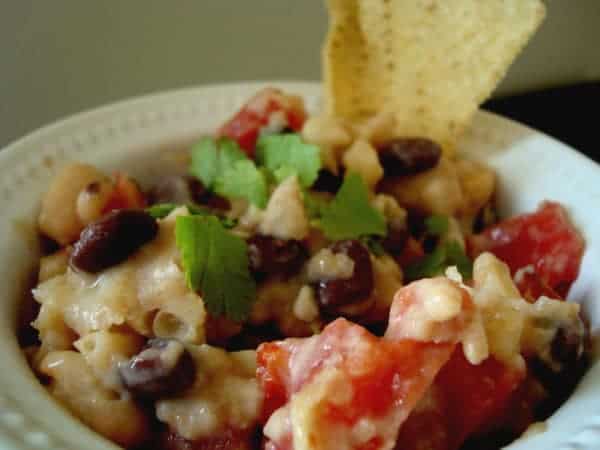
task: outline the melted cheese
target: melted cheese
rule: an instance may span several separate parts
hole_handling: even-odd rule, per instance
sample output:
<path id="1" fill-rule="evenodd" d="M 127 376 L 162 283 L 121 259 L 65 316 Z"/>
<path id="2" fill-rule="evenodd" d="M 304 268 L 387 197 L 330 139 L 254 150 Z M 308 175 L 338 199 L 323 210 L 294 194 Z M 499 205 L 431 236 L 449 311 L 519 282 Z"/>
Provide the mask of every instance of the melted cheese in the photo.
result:
<path id="1" fill-rule="evenodd" d="M 313 288 L 308 285 L 304 285 L 300 290 L 293 306 L 293 314 L 299 319 L 305 322 L 311 322 L 315 320 L 319 317 L 319 309 Z"/>
<path id="2" fill-rule="evenodd" d="M 94 331 L 107 330 L 113 326 L 126 324 L 142 335 L 152 336 L 152 318 L 155 312 L 164 310 L 180 318 L 192 331 L 184 335 L 185 340 L 196 343 L 204 342 L 204 331 L 205 313 L 202 299 L 187 287 L 184 275 L 179 265 L 179 254 L 176 246 L 174 229 L 176 215 L 187 214 L 186 208 L 180 208 L 159 222 L 159 231 L 156 238 L 122 263 L 97 274 L 89 274 L 69 269 L 63 274 L 53 277 L 37 286 L 33 291 L 34 298 L 44 306 L 52 307 L 61 312 L 64 322 L 80 336 Z M 33 324 L 40 329 L 43 325 L 37 321 Z M 186 309 L 178 314 L 177 309 Z"/>
<path id="3" fill-rule="evenodd" d="M 272 194 L 270 198 L 258 229 L 263 234 L 270 235 L 280 239 L 295 239 L 300 240 L 306 237 L 309 231 L 309 222 L 305 211 L 303 197 L 296 175 L 288 178 L 279 185 Z"/>
<path id="4" fill-rule="evenodd" d="M 341 252 L 337 253 L 332 252 L 330 248 L 324 248 L 316 253 L 309 261 L 307 265 L 307 277 L 309 282 L 326 281 L 340 279 L 349 279 L 352 275 L 354 271 L 354 261 L 346 254 Z"/>
<path id="5" fill-rule="evenodd" d="M 474 262 L 473 288 L 461 285 L 471 293 L 476 309 L 473 320 L 462 337 L 463 350 L 467 359 L 473 364 L 478 364 L 490 355 L 503 362 L 518 368 L 524 368 L 523 354 L 536 354 L 552 366 L 550 354 L 551 343 L 558 329 L 563 327 L 578 333 L 583 334 L 583 326 L 579 317 L 579 304 L 541 297 L 533 305 L 522 298 L 510 275 L 508 267 L 491 253 L 483 253 Z M 446 273 L 449 278 L 462 284 L 462 278 L 456 269 L 449 268 Z"/>
<path id="6" fill-rule="evenodd" d="M 390 323 L 386 335 L 393 335 L 393 339 L 409 339 L 427 342 L 446 342 L 453 339 L 455 332 L 451 320 L 463 314 L 463 296 L 462 289 L 455 283 L 442 277 L 423 279 L 411 285 L 413 289 L 410 297 L 399 297 L 395 300 L 390 313 Z M 402 296 L 403 291 L 399 291 L 398 295 Z"/>
<path id="7" fill-rule="evenodd" d="M 193 440 L 213 436 L 228 429 L 242 430 L 253 427 L 258 419 L 262 402 L 262 392 L 255 377 L 256 363 L 256 355 L 253 350 L 227 354 L 224 350 L 206 345 L 188 347 L 198 367 L 196 380 L 193 386 L 181 397 L 161 400 L 156 403 L 156 414 L 158 419 L 168 424 L 172 430 L 187 439 Z"/>
<path id="8" fill-rule="evenodd" d="M 303 386 L 301 390 L 293 395 L 290 402 L 272 414 L 263 430 L 266 437 L 276 442 L 280 442 L 291 432 L 294 450 L 351 450 L 360 448 L 374 438 L 381 439 L 380 449 L 392 449 L 395 443 L 396 427 L 399 420 L 400 408 L 394 408 L 387 414 L 378 417 L 364 416 L 351 425 L 347 425 L 340 422 L 333 423 L 327 418 L 328 405 L 332 404 L 342 408 L 353 400 L 353 388 L 347 376 L 339 369 L 328 367 L 322 371 L 309 383 Z"/>

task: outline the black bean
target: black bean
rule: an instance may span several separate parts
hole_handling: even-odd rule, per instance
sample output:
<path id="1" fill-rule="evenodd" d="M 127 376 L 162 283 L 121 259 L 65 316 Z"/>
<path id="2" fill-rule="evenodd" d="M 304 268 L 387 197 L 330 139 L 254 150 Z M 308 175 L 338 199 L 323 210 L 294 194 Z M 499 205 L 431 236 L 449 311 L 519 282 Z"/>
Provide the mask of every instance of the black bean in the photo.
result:
<path id="1" fill-rule="evenodd" d="M 544 364 L 544 373 L 539 373 L 542 383 L 549 382 L 553 385 L 557 380 L 560 385 L 559 378 L 563 377 L 565 373 L 573 370 L 585 356 L 584 350 L 585 342 L 585 328 L 582 321 L 578 320 L 568 325 L 564 325 L 558 328 L 550 345 L 550 353 L 543 359 L 540 358 L 540 362 Z"/>
<path id="2" fill-rule="evenodd" d="M 334 174 L 328 170 L 323 169 L 319 171 L 317 179 L 313 185 L 312 189 L 319 192 L 328 192 L 333 194 L 337 193 L 343 182 L 343 176 L 339 176 Z"/>
<path id="3" fill-rule="evenodd" d="M 426 221 L 430 215 L 416 209 L 412 208 L 408 209 L 407 224 L 409 235 L 413 237 L 420 242 L 421 246 L 426 253 L 432 253 L 438 245 L 440 240 L 440 236 L 429 233 Z"/>
<path id="4" fill-rule="evenodd" d="M 95 273 L 117 264 L 125 260 L 141 246 L 155 238 L 158 231 L 158 226 L 154 218 L 142 210 L 129 209 L 113 210 L 98 220 L 87 225 L 81 233 L 79 240 L 75 243 L 70 258 L 71 266 L 86 272 Z"/>
<path id="5" fill-rule="evenodd" d="M 551 343 L 549 354 L 545 358 L 535 355 L 527 359 L 528 370 L 541 384 L 548 394 L 547 398 L 536 407 L 536 419 L 543 420 L 553 413 L 571 394 L 586 371 L 589 365 L 589 355 L 587 350 L 586 329 L 582 322 L 576 322 L 568 326 L 559 327 Z"/>
<path id="6" fill-rule="evenodd" d="M 379 159 L 386 176 L 397 176 L 410 175 L 425 171 L 434 167 L 438 164 L 442 153 L 441 147 L 435 142 L 425 138 L 396 138 L 379 146 Z"/>
<path id="7" fill-rule="evenodd" d="M 182 343 L 174 339 L 165 339 L 157 338 L 149 341 L 146 347 L 138 354 L 134 356 L 128 361 L 119 365 L 119 374 L 124 387 L 136 397 L 144 399 L 156 399 L 167 396 L 172 396 L 185 390 L 193 384 L 196 376 L 196 367 L 193 359 Z"/>
<path id="8" fill-rule="evenodd" d="M 280 275 L 284 277 L 289 277 L 298 272 L 308 257 L 308 251 L 305 245 L 301 241 L 295 240 L 285 240 L 263 235 L 255 235 L 248 239 L 248 250 L 250 269 L 257 278 L 263 278 L 270 275 Z"/>
<path id="9" fill-rule="evenodd" d="M 231 208 L 231 204 L 228 199 L 225 198 L 213 193 L 210 193 L 202 198 L 198 203 L 206 206 L 211 209 L 216 210 L 226 211 Z"/>
<path id="10" fill-rule="evenodd" d="M 352 274 L 349 278 L 345 279 L 324 280 L 317 283 L 317 295 L 320 305 L 328 312 L 335 313 L 337 307 L 346 306 L 357 303 L 369 297 L 374 287 L 374 281 L 372 265 L 368 251 L 358 240 L 345 240 L 334 243 L 330 248 L 334 254 L 343 253 L 352 259 L 354 263 L 354 268 Z"/>
<path id="11" fill-rule="evenodd" d="M 555 336 L 551 344 L 551 356 L 553 360 L 562 364 L 566 367 L 572 366 L 576 364 L 583 354 L 583 334 L 572 328 L 561 327 L 557 331 Z"/>

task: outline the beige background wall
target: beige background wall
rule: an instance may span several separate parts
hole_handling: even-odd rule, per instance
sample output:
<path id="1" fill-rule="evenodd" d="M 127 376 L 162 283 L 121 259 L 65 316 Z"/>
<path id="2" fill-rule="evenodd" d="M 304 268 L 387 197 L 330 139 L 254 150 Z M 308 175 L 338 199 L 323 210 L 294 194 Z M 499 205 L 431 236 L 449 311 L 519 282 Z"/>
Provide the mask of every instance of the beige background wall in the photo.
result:
<path id="1" fill-rule="evenodd" d="M 0 0 L 0 147 L 31 130 L 57 118 L 122 98 L 154 91 L 211 82 L 251 79 L 319 79 L 319 49 L 328 21 L 321 0 Z M 578 80 L 600 79 L 600 0 L 548 0 L 549 17 L 542 29 L 511 71 L 498 93 L 507 93 Z"/>

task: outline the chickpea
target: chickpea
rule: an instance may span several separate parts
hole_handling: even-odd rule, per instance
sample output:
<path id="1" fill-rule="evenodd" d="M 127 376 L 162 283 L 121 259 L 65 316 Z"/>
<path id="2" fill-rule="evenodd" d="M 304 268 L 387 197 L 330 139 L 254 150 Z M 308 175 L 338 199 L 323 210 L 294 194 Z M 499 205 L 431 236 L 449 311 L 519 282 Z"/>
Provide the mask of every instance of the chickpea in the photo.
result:
<path id="1" fill-rule="evenodd" d="M 446 158 L 442 158 L 436 167 L 414 175 L 388 178 L 382 184 L 382 191 L 394 196 L 400 205 L 406 208 L 420 210 L 427 214 L 434 214 L 453 215 L 463 212 L 465 201 L 455 162 Z"/>
<path id="2" fill-rule="evenodd" d="M 108 179 L 103 179 L 105 180 L 90 182 L 85 188 L 81 190 L 77 198 L 76 208 L 78 217 L 82 224 L 86 225 L 100 218 L 103 210 L 114 190 L 114 184 Z"/>
<path id="3" fill-rule="evenodd" d="M 74 163 L 67 166 L 54 178 L 42 200 L 40 213 L 38 219 L 38 226 L 42 232 L 62 245 L 70 244 L 76 240 L 84 226 L 77 212 L 77 201 L 81 190 L 91 183 L 103 181 L 105 177 L 98 169 L 86 164 Z"/>

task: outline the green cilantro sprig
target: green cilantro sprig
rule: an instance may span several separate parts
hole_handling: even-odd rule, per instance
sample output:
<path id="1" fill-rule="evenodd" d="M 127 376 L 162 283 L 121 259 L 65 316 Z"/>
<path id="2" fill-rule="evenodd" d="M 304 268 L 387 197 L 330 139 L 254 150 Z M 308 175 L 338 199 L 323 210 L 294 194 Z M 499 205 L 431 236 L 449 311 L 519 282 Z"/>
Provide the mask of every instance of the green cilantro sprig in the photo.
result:
<path id="1" fill-rule="evenodd" d="M 225 170 L 215 181 L 214 190 L 218 194 L 228 198 L 244 198 L 255 205 L 260 208 L 265 208 L 268 198 L 268 188 L 265 176 L 256 166 L 251 160 L 242 160 L 236 162 L 230 167 Z"/>
<path id="2" fill-rule="evenodd" d="M 167 216 L 175 209 L 181 206 L 186 206 L 186 207 L 191 215 L 208 216 L 214 214 L 207 209 L 201 207 L 194 204 L 187 204 L 183 205 L 172 203 L 160 203 L 147 207 L 146 212 L 156 219 L 161 219 Z M 218 217 L 218 219 L 225 228 L 234 228 L 237 224 L 237 220 L 225 217 Z"/>
<path id="3" fill-rule="evenodd" d="M 428 217 L 425 221 L 425 225 L 428 233 L 437 236 L 442 236 L 448 233 L 449 227 L 449 220 L 448 216 L 442 215 L 433 215 Z"/>
<path id="4" fill-rule="evenodd" d="M 182 264 L 185 271 L 186 281 L 190 289 L 200 293 L 207 309 L 213 316 L 224 316 L 235 321 L 242 321 L 248 316 L 256 293 L 256 285 L 249 271 L 247 245 L 244 240 L 228 232 L 215 216 L 178 216 L 176 220 L 175 233 L 177 246 L 181 254 Z"/>
<path id="5" fill-rule="evenodd" d="M 276 134 L 260 137 L 257 143 L 257 161 L 273 174 L 276 180 L 279 182 L 293 174 L 297 175 L 299 182 L 302 187 L 308 188 L 316 181 L 321 165 L 320 150 L 317 146 L 303 142 L 299 135 L 287 133 L 288 134 Z"/>
<path id="6" fill-rule="evenodd" d="M 455 265 L 465 280 L 472 279 L 472 261 L 466 254 L 463 248 L 457 241 L 449 239 L 448 235 L 450 228 L 450 217 L 443 215 L 432 215 L 425 220 L 427 234 L 438 238 L 438 243 L 435 249 L 430 253 L 420 260 L 407 267 L 405 273 L 408 280 L 414 280 L 427 277 L 442 275 L 447 267 Z"/>
<path id="7" fill-rule="evenodd" d="M 222 138 L 215 140 L 205 137 L 192 147 L 191 154 L 192 159 L 190 173 L 199 179 L 206 188 L 228 198 L 244 198 L 261 208 L 265 208 L 268 197 L 268 189 L 266 177 L 246 155 L 233 140 Z"/>
<path id="8" fill-rule="evenodd" d="M 190 172 L 201 181 L 206 188 L 212 190 L 217 179 L 226 171 L 234 166 L 236 162 L 241 161 L 248 160 L 248 158 L 241 150 L 235 141 L 229 139 L 223 138 L 216 140 L 208 137 L 204 137 L 196 144 L 191 148 L 191 163 Z"/>
<path id="9" fill-rule="evenodd" d="M 178 207 L 182 206 L 186 206 L 191 215 L 211 215 L 210 211 L 196 205 L 190 204 L 181 205 L 174 203 L 161 203 L 150 206 L 146 208 L 146 212 L 156 219 L 161 219 L 169 215 L 172 211 Z"/>
<path id="10" fill-rule="evenodd" d="M 320 225 L 327 237 L 332 240 L 349 239 L 354 239 L 364 236 L 385 236 L 387 232 L 386 223 L 383 215 L 369 204 L 368 189 L 361 177 L 357 174 L 351 173 L 346 176 L 343 183 L 332 202 L 322 208 Z"/>
<path id="11" fill-rule="evenodd" d="M 206 137 L 201 139 L 191 150 L 192 161 L 190 172 L 201 181 L 206 188 L 228 198 L 244 198 L 260 208 L 264 208 L 267 204 L 270 182 L 278 183 L 293 175 L 297 176 L 301 186 L 308 188 L 314 183 L 321 167 L 320 152 L 318 147 L 304 143 L 298 135 L 292 134 L 263 136 L 257 142 L 257 159 L 259 167 L 240 149 L 236 142 L 225 138 L 216 140 Z"/>
<path id="12" fill-rule="evenodd" d="M 359 239 L 362 244 L 366 246 L 372 254 L 379 257 L 385 255 L 386 252 L 383 246 L 382 240 L 380 237 L 370 236 L 363 236 Z"/>
<path id="13" fill-rule="evenodd" d="M 326 208 L 329 203 L 329 200 L 312 192 L 306 189 L 303 193 L 304 203 L 307 214 L 309 218 L 318 221 L 321 217 L 323 212 Z"/>
<path id="14" fill-rule="evenodd" d="M 410 282 L 417 279 L 442 275 L 447 267 L 455 265 L 465 280 L 471 279 L 473 267 L 472 262 L 458 242 L 454 241 L 447 241 L 438 245 L 433 252 L 429 254 L 419 261 L 408 266 L 405 271 L 405 275 Z"/>

